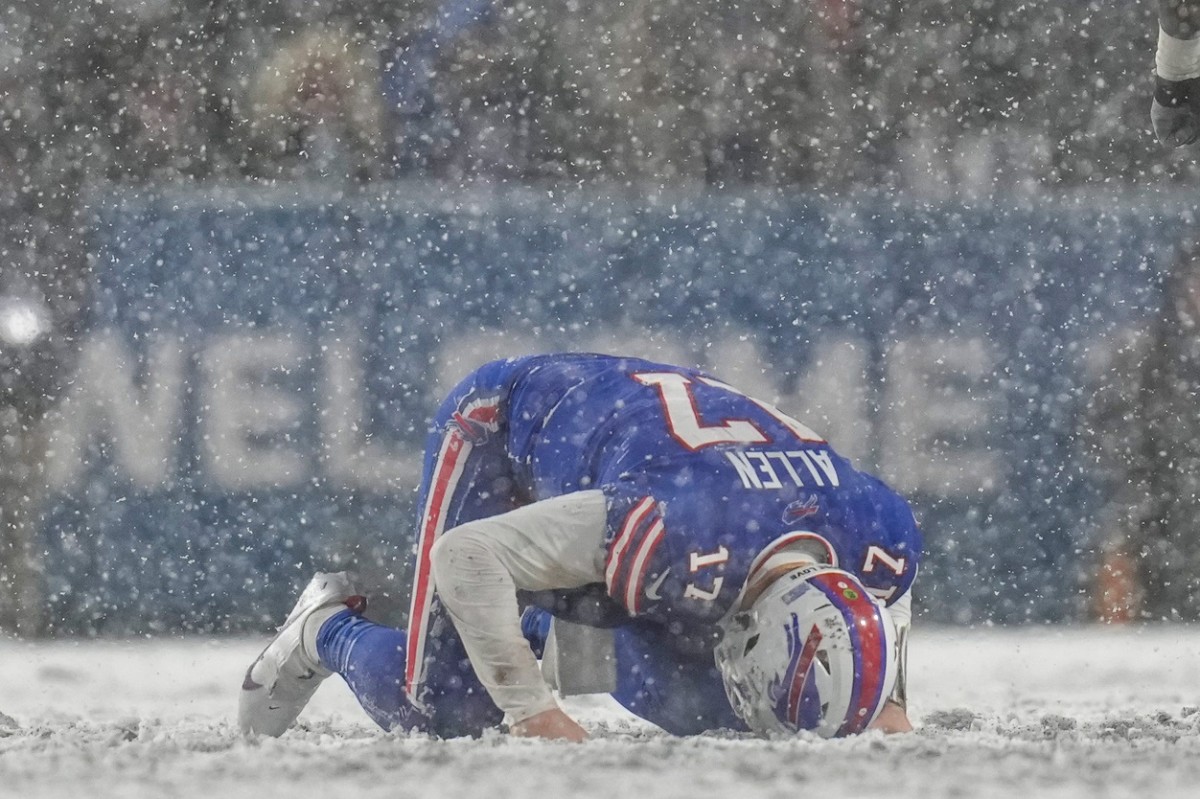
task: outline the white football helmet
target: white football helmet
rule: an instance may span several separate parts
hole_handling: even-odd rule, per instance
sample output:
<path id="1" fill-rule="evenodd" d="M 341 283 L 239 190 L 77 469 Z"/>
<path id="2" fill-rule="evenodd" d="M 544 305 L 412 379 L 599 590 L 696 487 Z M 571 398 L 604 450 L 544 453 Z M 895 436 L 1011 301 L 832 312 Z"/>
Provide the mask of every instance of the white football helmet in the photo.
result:
<path id="1" fill-rule="evenodd" d="M 723 636 L 714 653 L 733 710 L 755 732 L 764 735 L 789 734 L 808 729 L 827 739 L 862 732 L 875 719 L 893 689 L 897 674 L 894 626 L 886 609 L 866 591 L 860 580 L 848 573 L 822 564 L 793 569 L 770 584 L 749 609 L 734 614 L 722 622 Z"/>

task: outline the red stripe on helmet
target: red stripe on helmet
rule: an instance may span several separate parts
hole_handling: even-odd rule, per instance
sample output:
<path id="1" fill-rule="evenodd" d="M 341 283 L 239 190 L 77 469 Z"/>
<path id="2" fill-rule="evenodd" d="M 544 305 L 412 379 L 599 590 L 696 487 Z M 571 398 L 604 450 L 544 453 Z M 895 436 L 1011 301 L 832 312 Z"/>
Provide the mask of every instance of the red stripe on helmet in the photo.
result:
<path id="1" fill-rule="evenodd" d="M 866 729 L 883 699 L 882 693 L 886 681 L 887 651 L 888 641 L 883 627 L 885 623 L 877 603 L 871 599 L 864 586 L 855 578 L 847 573 L 832 572 L 815 575 L 810 582 L 820 585 L 826 594 L 841 612 L 848 626 L 854 653 L 855 672 L 853 692 L 847 715 L 836 735 L 841 736 L 860 733 Z"/>

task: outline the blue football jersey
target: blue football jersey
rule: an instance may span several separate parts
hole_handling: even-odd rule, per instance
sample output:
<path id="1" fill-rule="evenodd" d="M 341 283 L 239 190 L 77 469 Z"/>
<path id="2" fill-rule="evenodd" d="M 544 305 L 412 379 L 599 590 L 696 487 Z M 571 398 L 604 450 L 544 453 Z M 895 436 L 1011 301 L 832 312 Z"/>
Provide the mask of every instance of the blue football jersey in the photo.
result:
<path id="1" fill-rule="evenodd" d="M 877 478 L 855 469 L 817 434 L 770 404 L 753 398 L 702 371 L 629 358 L 585 354 L 534 356 L 515 361 L 507 401 L 508 449 L 532 499 L 540 499 L 586 489 L 603 489 L 608 501 L 606 593 L 627 614 L 677 625 L 709 625 L 729 612 L 753 568 L 773 552 L 800 544 L 827 562 L 857 575 L 871 592 L 889 604 L 906 592 L 915 576 L 922 549 L 921 535 L 907 502 Z"/>

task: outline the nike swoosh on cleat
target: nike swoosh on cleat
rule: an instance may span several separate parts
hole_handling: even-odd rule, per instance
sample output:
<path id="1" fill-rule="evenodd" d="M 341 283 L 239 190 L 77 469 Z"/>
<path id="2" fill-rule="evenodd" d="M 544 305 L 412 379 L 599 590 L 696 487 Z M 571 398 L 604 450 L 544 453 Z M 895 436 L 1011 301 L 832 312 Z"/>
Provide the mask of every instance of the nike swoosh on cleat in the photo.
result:
<path id="1" fill-rule="evenodd" d="M 670 570 L 668 567 L 658 578 L 648 585 L 645 592 L 645 596 L 651 600 L 657 600 L 661 599 L 661 595 L 657 592 L 669 574 Z"/>
<path id="2" fill-rule="evenodd" d="M 248 691 L 257 690 L 263 688 L 263 686 L 252 679 L 251 675 L 254 665 L 257 665 L 258 661 L 256 660 L 247 670 L 243 682 L 242 689 Z"/>

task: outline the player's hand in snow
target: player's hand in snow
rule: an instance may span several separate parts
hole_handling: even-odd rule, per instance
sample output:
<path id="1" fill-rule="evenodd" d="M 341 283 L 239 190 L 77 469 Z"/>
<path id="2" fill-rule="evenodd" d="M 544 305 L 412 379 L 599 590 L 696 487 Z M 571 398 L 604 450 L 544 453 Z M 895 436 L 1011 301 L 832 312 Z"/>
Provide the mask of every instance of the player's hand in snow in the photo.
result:
<path id="1" fill-rule="evenodd" d="M 510 730 L 511 734 L 521 737 L 527 737 L 582 742 L 588 738 L 587 732 L 564 712 L 560 709 L 554 708 L 535 715 L 511 726 Z"/>
<path id="2" fill-rule="evenodd" d="M 1179 147 L 1194 143 L 1200 135 L 1200 77 L 1176 82 L 1156 76 L 1156 88 L 1151 108 L 1151 119 L 1155 133 L 1161 143 L 1168 147 Z"/>

